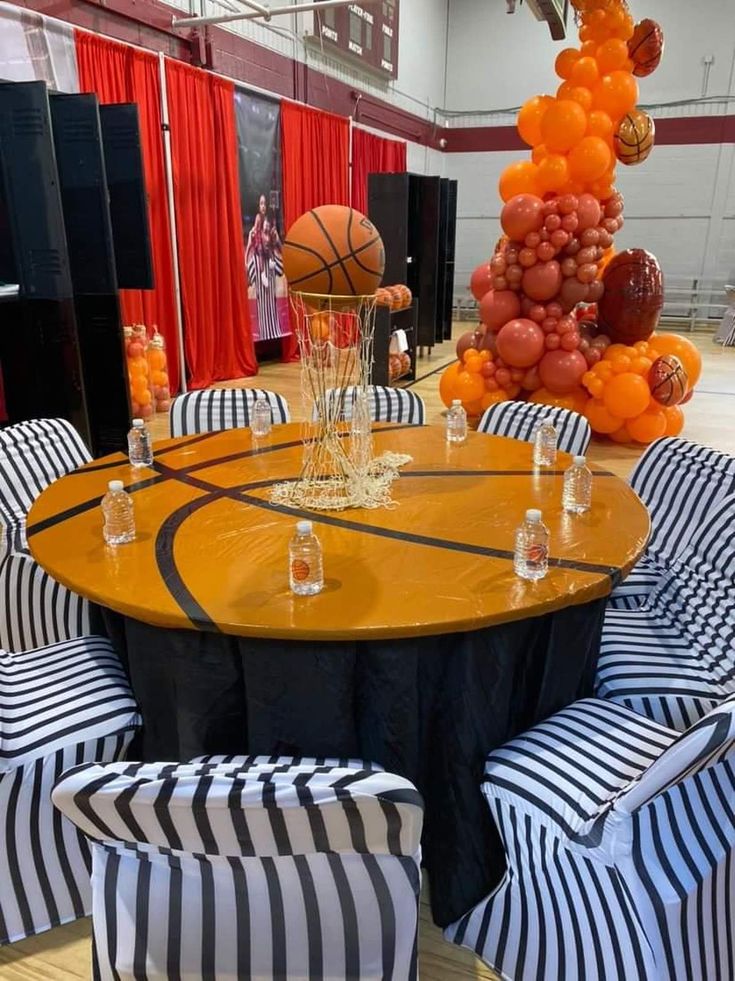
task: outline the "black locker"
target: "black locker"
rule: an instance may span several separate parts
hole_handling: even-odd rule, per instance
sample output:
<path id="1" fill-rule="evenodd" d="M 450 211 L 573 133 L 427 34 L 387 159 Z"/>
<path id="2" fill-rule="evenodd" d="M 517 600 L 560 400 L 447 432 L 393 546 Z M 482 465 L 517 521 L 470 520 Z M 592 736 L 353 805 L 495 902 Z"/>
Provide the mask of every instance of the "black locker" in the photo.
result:
<path id="1" fill-rule="evenodd" d="M 33 418 L 61 416 L 69 420 L 89 443 L 89 432 L 64 222 L 51 127 L 47 89 L 44 82 L 0 83 L 0 228 L 6 229 L 7 239 L 2 252 L 1 279 L 16 279 L 19 285 L 18 298 L 4 302 L 0 328 L 0 360 L 3 370 L 7 412 L 11 423 Z"/>
<path id="2" fill-rule="evenodd" d="M 130 417 L 130 410 L 107 183 L 97 98 L 92 94 L 51 96 L 51 117 L 67 239 L 93 453 L 99 455 L 125 449 Z"/>
<path id="3" fill-rule="evenodd" d="M 447 340 L 451 338 L 454 289 L 455 271 L 456 237 L 457 195 L 458 181 L 447 179 L 446 245 L 445 250 L 444 279 L 444 307 L 443 314 L 444 330 L 443 339 Z"/>

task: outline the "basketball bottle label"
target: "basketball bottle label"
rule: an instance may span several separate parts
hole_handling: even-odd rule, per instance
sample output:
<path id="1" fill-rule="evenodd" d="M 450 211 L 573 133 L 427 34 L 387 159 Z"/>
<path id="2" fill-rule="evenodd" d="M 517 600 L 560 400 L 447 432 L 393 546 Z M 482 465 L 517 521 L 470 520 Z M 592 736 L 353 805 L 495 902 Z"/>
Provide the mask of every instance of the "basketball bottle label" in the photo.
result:
<path id="1" fill-rule="evenodd" d="M 295 559 L 291 565 L 291 574 L 294 581 L 299 582 L 303 582 L 308 579 L 311 571 L 308 563 L 302 559 Z"/>

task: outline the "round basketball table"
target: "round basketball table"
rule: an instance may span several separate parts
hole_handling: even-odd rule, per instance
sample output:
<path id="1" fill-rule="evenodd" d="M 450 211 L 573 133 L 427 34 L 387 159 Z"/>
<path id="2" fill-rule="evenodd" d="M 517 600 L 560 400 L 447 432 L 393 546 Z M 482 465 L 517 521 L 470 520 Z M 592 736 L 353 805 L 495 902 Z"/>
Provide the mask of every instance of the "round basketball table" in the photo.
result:
<path id="1" fill-rule="evenodd" d="M 302 454 L 300 425 L 283 425 L 256 443 L 247 429 L 199 435 L 159 443 L 152 468 L 133 470 L 121 454 L 99 460 L 54 483 L 37 499 L 28 518 L 28 539 L 33 556 L 55 579 L 102 607 L 108 632 L 126 662 L 144 721 L 143 754 L 147 760 L 187 760 L 202 754 L 255 754 L 366 758 L 415 781 L 426 800 L 424 855 L 431 879 L 434 919 L 445 926 L 486 895 L 503 872 L 503 854 L 479 789 L 486 753 L 557 709 L 591 692 L 606 596 L 637 560 L 649 536 L 648 513 L 630 488 L 614 475 L 594 467 L 593 509 L 582 516 L 567 515 L 561 508 L 562 476 L 570 458 L 561 452 L 555 469 L 534 469 L 529 443 L 472 433 L 463 445 L 448 445 L 441 427 L 376 426 L 375 451 L 405 453 L 413 458 L 394 485 L 394 508 L 305 514 L 270 502 L 272 484 L 298 476 Z M 299 517 L 312 518 L 324 551 L 325 589 L 316 597 L 294 597 L 288 589 L 288 542 Z M 529 507 L 540 508 L 551 533 L 550 571 L 546 579 L 532 584 L 515 577 L 512 560 L 514 530 Z M 113 549 L 103 544 L 100 501 L 109 479 L 122 479 L 135 504 L 137 541 Z"/>

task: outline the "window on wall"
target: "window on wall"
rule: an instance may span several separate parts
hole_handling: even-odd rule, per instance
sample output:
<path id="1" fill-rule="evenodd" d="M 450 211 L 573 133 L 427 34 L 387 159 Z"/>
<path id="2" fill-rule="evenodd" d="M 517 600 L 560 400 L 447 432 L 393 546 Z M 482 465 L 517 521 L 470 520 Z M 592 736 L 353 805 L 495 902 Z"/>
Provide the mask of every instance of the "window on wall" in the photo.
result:
<path id="1" fill-rule="evenodd" d="M 383 57 L 387 62 L 392 62 L 392 38 L 384 34 L 383 37 Z"/>
<path id="2" fill-rule="evenodd" d="M 321 16 L 325 25 L 333 29 L 337 28 L 336 27 L 336 12 L 334 8 L 326 8 L 321 14 Z"/>
<path id="3" fill-rule="evenodd" d="M 372 51 L 372 44 L 373 28 L 371 23 L 365 22 L 365 31 L 364 46 L 367 51 Z"/>
<path id="4" fill-rule="evenodd" d="M 349 19 L 349 37 L 351 41 L 359 45 L 362 45 L 362 20 L 358 15 L 351 11 L 350 10 Z"/>

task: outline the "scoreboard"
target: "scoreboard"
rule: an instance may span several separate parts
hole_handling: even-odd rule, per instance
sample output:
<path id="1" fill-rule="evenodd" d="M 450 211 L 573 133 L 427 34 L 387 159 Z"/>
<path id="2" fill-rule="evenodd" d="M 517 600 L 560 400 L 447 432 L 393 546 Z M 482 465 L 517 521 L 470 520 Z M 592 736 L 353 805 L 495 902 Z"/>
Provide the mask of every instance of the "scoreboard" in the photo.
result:
<path id="1" fill-rule="evenodd" d="M 344 7 L 326 9 L 315 13 L 315 33 L 324 46 L 360 62 L 362 66 L 390 78 L 396 78 L 398 65 L 399 0 L 380 0 L 372 3 L 351 3 Z"/>

